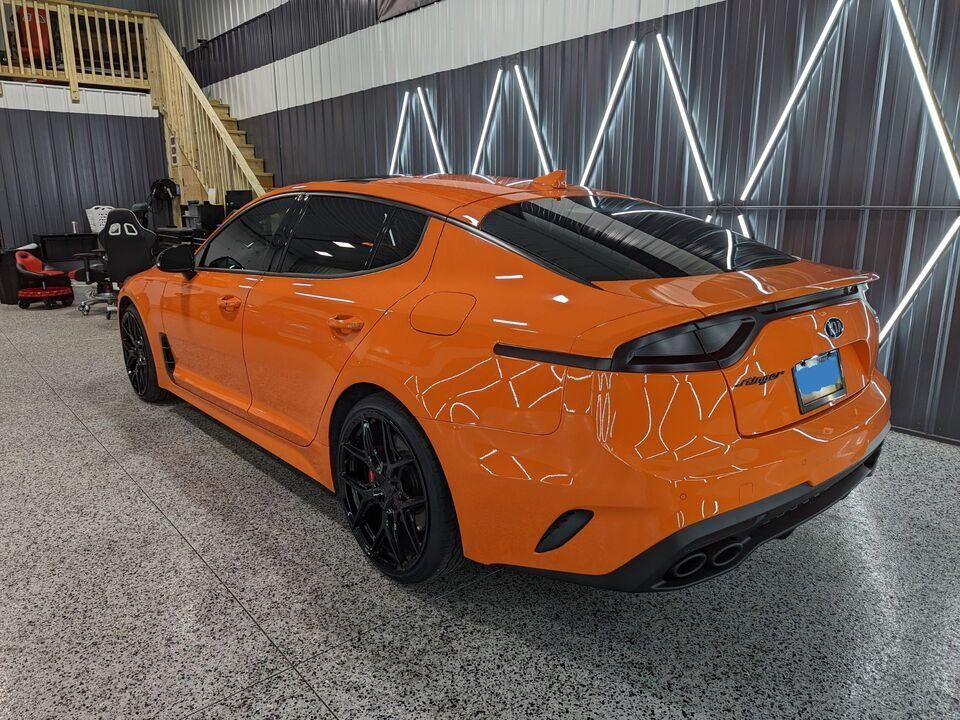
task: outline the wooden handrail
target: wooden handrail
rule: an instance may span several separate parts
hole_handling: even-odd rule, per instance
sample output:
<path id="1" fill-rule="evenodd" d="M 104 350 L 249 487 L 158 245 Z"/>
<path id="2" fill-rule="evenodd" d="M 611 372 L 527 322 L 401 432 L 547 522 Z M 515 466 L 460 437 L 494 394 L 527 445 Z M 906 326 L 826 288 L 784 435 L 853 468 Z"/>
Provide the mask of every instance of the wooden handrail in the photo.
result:
<path id="1" fill-rule="evenodd" d="M 250 189 L 257 196 L 265 194 L 265 190 L 217 113 L 201 89 L 171 40 L 157 19 L 147 20 L 147 64 L 150 69 L 150 90 L 154 105 L 163 115 L 170 133 L 176 138 L 177 150 L 192 168 L 204 187 L 217 189 L 219 200 L 226 189 Z"/>
<path id="2" fill-rule="evenodd" d="M 55 4 L 61 4 L 73 8 L 116 12 L 122 15 L 133 16 L 147 18 L 157 18 L 158 16 L 154 13 L 139 11 L 127 10 L 123 10 L 113 7 L 99 5 L 91 3 L 79 2 L 72 0 L 64 0 Z"/>

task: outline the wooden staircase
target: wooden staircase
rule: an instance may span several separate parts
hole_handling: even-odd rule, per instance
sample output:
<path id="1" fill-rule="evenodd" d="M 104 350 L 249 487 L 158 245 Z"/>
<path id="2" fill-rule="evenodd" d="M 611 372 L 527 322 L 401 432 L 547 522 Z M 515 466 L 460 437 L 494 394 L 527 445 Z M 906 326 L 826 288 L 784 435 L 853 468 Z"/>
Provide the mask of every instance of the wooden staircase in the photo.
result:
<path id="1" fill-rule="evenodd" d="M 238 120 L 231 115 L 230 107 L 220 100 L 211 100 L 210 104 L 231 136 L 250 167 L 265 190 L 269 191 L 275 187 L 273 174 L 266 172 L 264 160 L 257 156 L 253 145 L 247 142 L 246 132 L 239 128 Z"/>
<path id="2" fill-rule="evenodd" d="M 274 177 L 266 169 L 226 104 L 216 101 L 212 102 L 206 97 L 167 34 L 157 19 L 150 19 L 145 37 L 148 62 L 151 99 L 163 118 L 165 135 L 168 141 L 168 161 L 171 177 L 180 185 L 183 201 L 206 200 L 211 190 L 217 203 L 223 204 L 227 190 L 251 190 L 256 198 L 274 187 Z"/>
<path id="3" fill-rule="evenodd" d="M 163 120 L 170 176 L 181 186 L 183 200 L 206 200 L 211 192 L 219 204 L 228 190 L 251 190 L 256 197 L 274 187 L 274 180 L 226 105 L 208 100 L 156 15 L 63 0 L 0 0 L 0 78 L 26 82 L 68 85 L 74 102 L 80 102 L 80 87 L 107 87 L 150 92 L 153 107 L 158 110 Z M 10 27 L 7 19 L 27 12 L 44 19 L 37 27 L 37 37 L 20 37 L 17 23 Z"/>

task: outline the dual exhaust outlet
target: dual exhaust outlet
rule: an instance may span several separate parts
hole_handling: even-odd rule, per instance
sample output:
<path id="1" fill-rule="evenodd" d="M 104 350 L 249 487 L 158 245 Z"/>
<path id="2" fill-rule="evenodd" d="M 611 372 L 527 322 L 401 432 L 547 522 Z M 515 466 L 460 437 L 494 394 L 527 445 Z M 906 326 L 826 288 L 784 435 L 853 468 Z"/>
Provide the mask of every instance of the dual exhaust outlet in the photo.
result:
<path id="1" fill-rule="evenodd" d="M 734 541 L 724 545 L 708 554 L 702 551 L 697 551 L 686 556 L 674 564 L 670 569 L 668 574 L 675 579 L 680 580 L 691 577 L 701 571 L 709 564 L 711 568 L 718 570 L 729 566 L 735 562 L 741 557 L 744 547 L 743 543 Z"/>

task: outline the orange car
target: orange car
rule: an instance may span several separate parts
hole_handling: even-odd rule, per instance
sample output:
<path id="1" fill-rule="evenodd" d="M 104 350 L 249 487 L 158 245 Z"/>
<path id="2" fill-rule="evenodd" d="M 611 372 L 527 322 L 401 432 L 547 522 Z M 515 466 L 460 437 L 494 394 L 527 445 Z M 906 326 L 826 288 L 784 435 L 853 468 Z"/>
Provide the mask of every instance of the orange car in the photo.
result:
<path id="1" fill-rule="evenodd" d="M 285 188 L 258 199 L 231 217 L 198 252 L 181 245 L 163 252 L 157 266 L 126 281 L 119 302 L 124 357 L 134 391 L 147 402 L 172 392 L 337 492 L 359 546 L 382 571 L 402 582 L 425 581 L 453 567 L 463 555 L 481 563 L 520 567 L 626 591 L 668 590 L 694 584 L 730 569 L 766 540 L 780 538 L 843 497 L 874 469 L 889 423 L 889 384 L 876 368 L 879 329 L 865 291 L 876 276 L 807 262 L 718 226 L 632 198 L 570 186 L 557 173 L 530 181 L 474 176 L 398 177 L 312 183 Z"/>

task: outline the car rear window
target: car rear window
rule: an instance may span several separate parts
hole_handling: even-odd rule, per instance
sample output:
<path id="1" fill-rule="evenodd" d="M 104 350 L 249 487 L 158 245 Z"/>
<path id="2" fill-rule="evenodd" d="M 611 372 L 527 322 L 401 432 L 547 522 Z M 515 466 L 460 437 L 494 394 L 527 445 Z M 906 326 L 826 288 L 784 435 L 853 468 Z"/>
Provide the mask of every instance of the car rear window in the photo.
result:
<path id="1" fill-rule="evenodd" d="M 794 262 L 794 257 L 735 232 L 687 215 L 627 198 L 586 196 L 541 199 L 513 204 L 489 213 L 480 224 L 480 229 L 570 276 L 586 281 L 632 280 L 702 275 L 755 269 Z"/>

